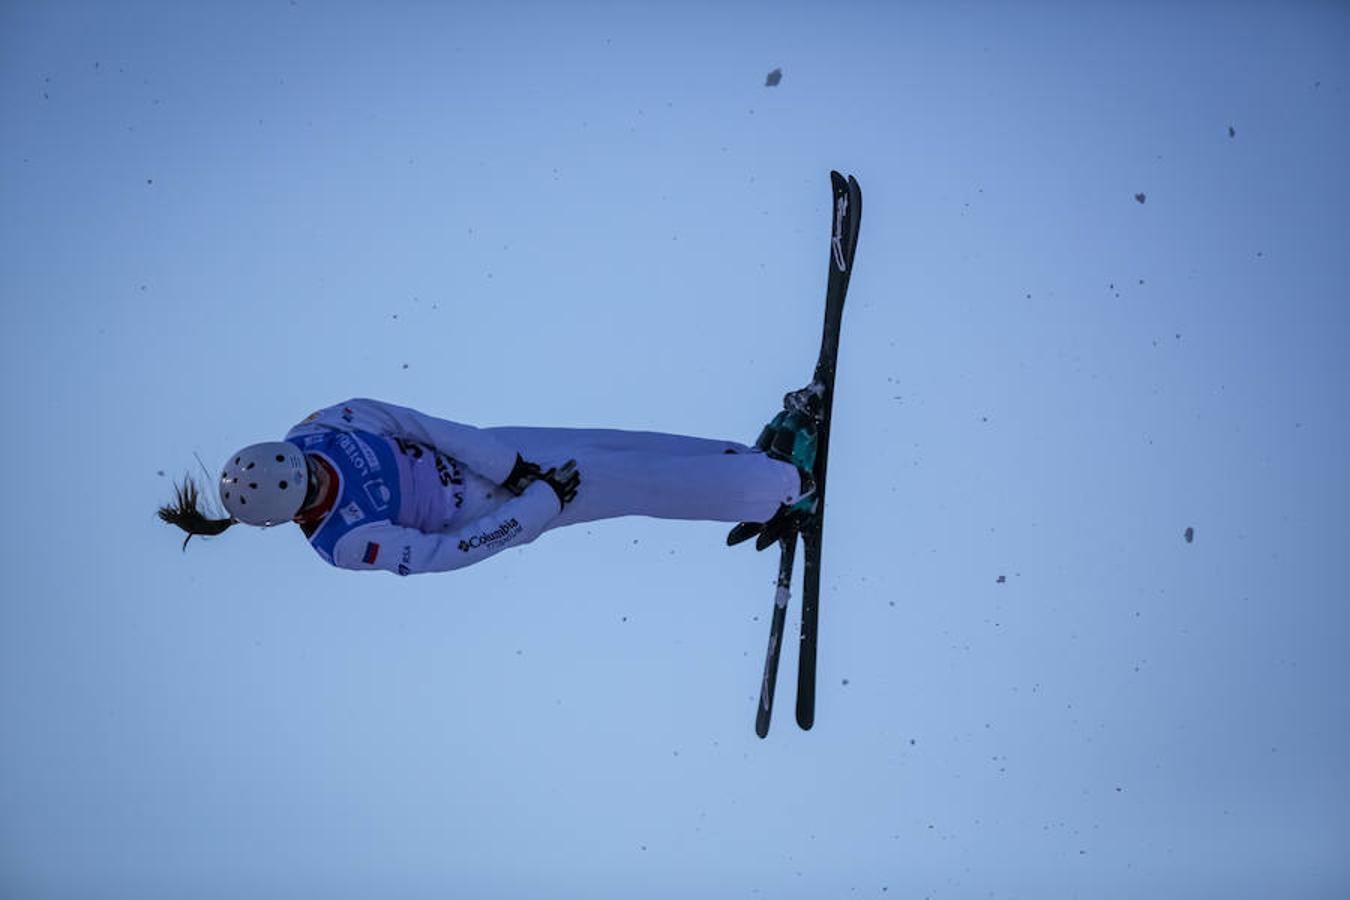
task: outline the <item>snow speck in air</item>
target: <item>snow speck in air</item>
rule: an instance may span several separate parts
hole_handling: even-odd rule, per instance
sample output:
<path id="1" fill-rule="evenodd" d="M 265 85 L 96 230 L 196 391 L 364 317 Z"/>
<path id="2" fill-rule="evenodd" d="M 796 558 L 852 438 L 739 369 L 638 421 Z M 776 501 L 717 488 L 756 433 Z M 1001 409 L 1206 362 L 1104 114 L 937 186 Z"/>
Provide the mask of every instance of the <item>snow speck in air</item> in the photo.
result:
<path id="1" fill-rule="evenodd" d="M 782 72 L 781 68 L 776 68 L 767 74 L 765 82 L 765 86 L 773 87 L 778 85 L 782 79 Z"/>
<path id="2" fill-rule="evenodd" d="M 1146 194 L 1141 192 L 1134 195 L 1135 200 L 1140 204 L 1144 204 L 1146 201 Z"/>
<path id="3" fill-rule="evenodd" d="M 1194 539 L 1194 527 L 1187 527 L 1184 533 L 1184 538 L 1187 543 L 1192 543 Z"/>

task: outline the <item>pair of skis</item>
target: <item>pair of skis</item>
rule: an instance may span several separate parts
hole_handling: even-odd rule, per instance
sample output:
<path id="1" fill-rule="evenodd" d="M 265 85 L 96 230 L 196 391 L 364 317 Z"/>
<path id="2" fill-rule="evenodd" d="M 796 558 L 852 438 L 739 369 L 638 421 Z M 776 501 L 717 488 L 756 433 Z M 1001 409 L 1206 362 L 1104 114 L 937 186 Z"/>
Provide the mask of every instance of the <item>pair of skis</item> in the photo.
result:
<path id="1" fill-rule="evenodd" d="M 809 729 L 814 725 L 822 544 L 829 441 L 837 358 L 843 308 L 854 260 L 862 210 L 861 188 L 855 178 L 831 171 L 833 197 L 829 271 L 821 347 L 811 385 L 786 397 L 784 407 L 815 416 L 817 427 L 817 448 L 813 474 L 816 486 L 815 511 L 794 520 L 793 526 L 777 538 L 781 551 L 769 637 L 755 727 L 759 738 L 768 736 L 779 661 L 781 653 L 798 537 L 803 541 L 804 557 L 796 716 L 800 728 Z"/>

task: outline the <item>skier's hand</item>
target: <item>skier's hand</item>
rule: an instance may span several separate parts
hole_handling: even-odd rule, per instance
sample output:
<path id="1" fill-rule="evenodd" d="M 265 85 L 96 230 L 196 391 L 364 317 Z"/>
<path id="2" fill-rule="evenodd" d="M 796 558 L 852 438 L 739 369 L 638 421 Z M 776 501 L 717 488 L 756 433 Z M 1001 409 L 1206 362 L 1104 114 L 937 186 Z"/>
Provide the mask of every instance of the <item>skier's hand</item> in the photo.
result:
<path id="1" fill-rule="evenodd" d="M 763 551 L 774 543 L 787 539 L 794 539 L 796 534 L 800 532 L 803 522 L 800 516 L 789 511 L 780 510 L 766 523 L 753 523 L 745 522 L 739 523 L 731 529 L 727 536 L 726 542 L 728 546 L 734 546 L 747 540 L 752 537 L 756 537 L 756 551 Z"/>
<path id="2" fill-rule="evenodd" d="M 564 509 L 576 496 L 580 482 L 580 474 L 576 467 L 576 460 L 568 460 L 561 468 L 551 469 L 541 476 L 541 480 L 545 481 L 556 493 Z"/>
<path id="3" fill-rule="evenodd" d="M 795 540 L 802 527 L 804 519 L 801 515 L 785 508 L 779 511 L 767 522 L 763 526 L 756 539 L 756 550 L 761 552 L 777 542 L 784 540 Z"/>
<path id="4" fill-rule="evenodd" d="M 514 467 L 502 485 L 515 496 L 520 496 L 530 484 L 542 476 L 542 469 L 538 464 L 526 461 L 518 452 Z"/>

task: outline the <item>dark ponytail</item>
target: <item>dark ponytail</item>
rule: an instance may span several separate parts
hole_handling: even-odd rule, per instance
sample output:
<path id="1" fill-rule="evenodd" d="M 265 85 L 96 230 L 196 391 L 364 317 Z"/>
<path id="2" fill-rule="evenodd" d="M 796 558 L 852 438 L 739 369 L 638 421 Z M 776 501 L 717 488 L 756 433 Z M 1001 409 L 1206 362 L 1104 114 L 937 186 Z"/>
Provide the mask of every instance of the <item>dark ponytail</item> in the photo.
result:
<path id="1" fill-rule="evenodd" d="M 188 533 L 183 543 L 184 552 L 188 542 L 193 535 L 214 536 L 222 533 L 237 522 L 233 517 L 210 518 L 199 509 L 199 490 L 192 477 L 188 474 L 180 485 L 175 485 L 175 502 L 169 505 L 160 506 L 158 516 L 164 522 L 174 525 Z"/>

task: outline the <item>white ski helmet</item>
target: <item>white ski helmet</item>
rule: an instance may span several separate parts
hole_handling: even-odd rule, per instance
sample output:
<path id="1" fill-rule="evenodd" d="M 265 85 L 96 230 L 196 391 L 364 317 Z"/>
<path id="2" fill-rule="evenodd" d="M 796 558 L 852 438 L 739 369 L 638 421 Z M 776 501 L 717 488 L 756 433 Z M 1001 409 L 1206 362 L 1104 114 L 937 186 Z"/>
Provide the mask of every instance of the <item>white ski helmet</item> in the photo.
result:
<path id="1" fill-rule="evenodd" d="M 221 500 L 229 514 L 242 523 L 260 526 L 270 526 L 290 521 L 303 505 L 308 483 L 308 469 L 304 453 L 296 445 L 286 442 L 267 442 L 248 446 L 234 454 L 223 468 L 219 488 Z"/>

